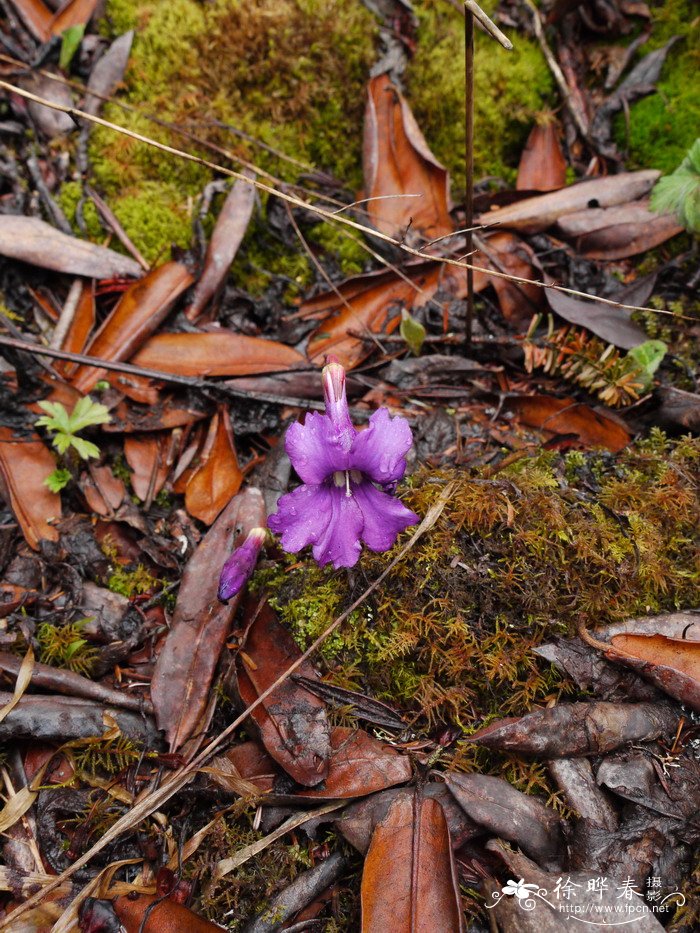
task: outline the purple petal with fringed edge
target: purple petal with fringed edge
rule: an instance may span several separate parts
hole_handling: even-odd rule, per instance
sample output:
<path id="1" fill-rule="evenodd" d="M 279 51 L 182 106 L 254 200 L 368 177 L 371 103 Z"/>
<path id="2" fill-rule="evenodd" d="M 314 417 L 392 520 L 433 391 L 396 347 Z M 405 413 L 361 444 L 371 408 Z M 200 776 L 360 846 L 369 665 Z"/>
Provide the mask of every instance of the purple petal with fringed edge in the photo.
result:
<path id="1" fill-rule="evenodd" d="M 307 413 L 304 425 L 298 422 L 291 425 L 288 430 L 285 441 L 285 449 L 295 470 L 304 482 L 312 485 L 320 483 L 334 472 L 348 469 L 348 452 L 341 445 L 341 437 L 327 417 L 318 413 Z"/>
<path id="2" fill-rule="evenodd" d="M 399 534 L 408 527 L 416 524 L 419 520 L 418 516 L 402 504 L 397 498 L 377 489 L 370 482 L 364 482 L 353 488 L 353 496 L 363 514 L 362 540 L 371 550 L 381 552 L 388 550 L 393 546 Z"/>
<path id="3" fill-rule="evenodd" d="M 371 416 L 368 428 L 357 435 L 350 453 L 350 469 L 361 471 L 366 477 L 379 484 L 385 486 L 398 482 L 403 476 L 406 468 L 405 456 L 412 444 L 412 434 L 409 424 L 404 418 L 397 416 L 392 418 L 386 408 L 380 408 Z"/>

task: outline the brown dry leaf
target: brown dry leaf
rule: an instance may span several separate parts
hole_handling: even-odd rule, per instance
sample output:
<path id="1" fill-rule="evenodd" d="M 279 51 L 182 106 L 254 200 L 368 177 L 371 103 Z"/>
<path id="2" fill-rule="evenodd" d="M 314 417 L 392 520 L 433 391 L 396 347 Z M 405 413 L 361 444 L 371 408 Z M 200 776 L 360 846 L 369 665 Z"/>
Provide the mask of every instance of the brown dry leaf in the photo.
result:
<path id="1" fill-rule="evenodd" d="M 53 16 L 51 10 L 40 0 L 11 0 L 24 24 L 36 39 L 43 43 L 47 42 L 51 36 L 50 26 Z"/>
<path id="2" fill-rule="evenodd" d="M 582 403 L 543 395 L 511 397 L 507 400 L 506 406 L 515 413 L 521 422 L 533 428 L 547 432 L 550 436 L 574 434 L 578 436 L 578 443 L 586 447 L 603 447 L 615 453 L 623 449 L 630 442 L 631 434 L 619 421 Z"/>
<path id="3" fill-rule="evenodd" d="M 193 322 L 197 319 L 222 286 L 247 229 L 255 203 L 256 191 L 252 184 L 238 180 L 231 189 L 219 213 L 207 250 L 201 275 L 194 289 L 191 302 L 185 313 L 186 317 Z M 248 177 L 255 177 L 250 172 Z"/>
<path id="4" fill-rule="evenodd" d="M 82 474 L 80 481 L 80 486 L 89 506 L 93 511 L 102 516 L 112 516 L 121 504 L 126 494 L 126 490 L 123 481 L 115 476 L 108 465 L 100 465 L 89 463 L 87 472 Z"/>
<path id="5" fill-rule="evenodd" d="M 103 105 L 103 100 L 96 96 L 98 93 L 102 97 L 109 97 L 116 91 L 122 80 L 128 61 L 135 31 L 130 30 L 117 38 L 99 59 L 92 69 L 87 84 L 87 91 L 95 93 L 87 93 L 82 108 L 87 113 L 96 115 Z"/>
<path id="6" fill-rule="evenodd" d="M 13 710 L 31 682 L 35 659 L 31 644 L 18 670 L 14 689 L 12 699 L 0 709 L 0 722 Z"/>
<path id="7" fill-rule="evenodd" d="M 243 475 L 239 467 L 228 410 L 222 406 L 212 420 L 201 455 L 201 461 L 189 480 L 185 493 L 185 504 L 187 512 L 207 524 L 211 524 L 224 507 L 238 492 L 243 480 Z"/>
<path id="8" fill-rule="evenodd" d="M 512 233 L 504 231 L 489 236 L 483 244 L 483 248 L 474 255 L 472 262 L 478 265 L 515 276 L 529 279 L 538 278 L 538 265 L 533 250 L 524 240 Z M 475 293 L 490 283 L 496 292 L 501 312 L 507 321 L 517 326 L 526 324 L 543 304 L 542 289 L 535 284 L 518 284 L 499 277 L 488 276 L 483 273 L 475 273 Z M 453 268 L 453 275 L 464 277 L 460 270 Z"/>
<path id="9" fill-rule="evenodd" d="M 619 634 L 611 638 L 612 649 L 605 653 L 609 660 L 623 663 L 636 671 L 666 693 L 700 713 L 700 641 L 671 638 L 658 634 L 649 635 L 639 634 Z"/>
<path id="10" fill-rule="evenodd" d="M 251 712 L 249 722 L 255 726 L 268 753 L 296 782 L 313 788 L 327 778 L 331 751 L 330 734 L 325 702 L 287 678 L 264 702 Z M 249 598 L 245 608 L 244 618 L 251 619 L 242 650 L 236 661 L 236 685 L 240 702 L 244 708 L 249 706 L 285 672 L 301 653 L 291 635 L 281 626 L 267 601 L 261 605 Z M 298 670 L 305 677 L 318 681 L 318 675 L 310 661 L 305 661 Z"/>
<path id="11" fill-rule="evenodd" d="M 160 431 L 193 424 L 206 418 L 208 414 L 205 408 L 197 408 L 195 403 L 186 403 L 169 395 L 160 398 L 158 403 L 151 407 L 140 405 L 131 405 L 123 401 L 118 404 L 116 408 L 111 410 L 112 421 L 102 426 L 102 430 L 113 433 L 124 433 Z"/>
<path id="12" fill-rule="evenodd" d="M 529 135 L 519 163 L 516 185 L 516 190 L 549 191 L 563 188 L 566 183 L 566 162 L 561 148 L 559 125 L 553 120 L 549 120 L 545 123 L 535 125 Z"/>
<path id="13" fill-rule="evenodd" d="M 136 496 L 144 502 L 149 502 L 160 492 L 167 478 L 171 465 L 168 459 L 171 443 L 170 435 L 164 432 L 147 435 L 129 435 L 124 440 L 124 456 L 132 472 L 130 482 Z"/>
<path id="14" fill-rule="evenodd" d="M 361 885 L 362 933 L 459 933 L 464 929 L 460 898 L 446 818 L 440 804 L 417 791 L 409 796 L 399 796 L 392 804 L 386 817 L 375 829 L 365 861 Z"/>
<path id="15" fill-rule="evenodd" d="M 631 320 L 631 313 L 625 309 L 605 304 L 592 299 L 586 300 L 551 289 L 546 289 L 546 299 L 552 310 L 569 323 L 584 327 L 605 341 L 623 349 L 629 349 L 642 343 L 648 339 L 644 331 Z"/>
<path id="16" fill-rule="evenodd" d="M 177 262 L 169 262 L 147 273 L 144 278 L 129 287 L 95 334 L 87 349 L 88 355 L 111 361 L 124 361 L 130 358 L 165 319 L 177 297 L 192 283 L 192 277 L 184 265 Z M 73 376 L 73 385 L 81 392 L 87 392 L 101 379 L 105 378 L 106 371 L 97 369 L 93 366 L 81 366 Z"/>
<path id="17" fill-rule="evenodd" d="M 363 205 L 367 211 L 370 222 L 376 229 L 390 236 L 401 236 L 408 226 L 429 238 L 436 238 L 452 232 L 454 228 L 449 213 L 449 180 L 447 171 L 433 156 L 403 96 L 385 74 L 370 79 L 365 117 L 363 145 L 364 194 L 365 198 L 382 198 Z M 419 197 L 390 197 L 404 194 L 419 195 Z"/>
<path id="18" fill-rule="evenodd" d="M 178 375 L 200 377 L 249 375 L 290 369 L 306 362 L 303 356 L 291 347 L 273 340 L 247 336 L 222 329 L 204 333 L 164 333 L 152 337 L 133 358 L 132 362 L 140 366 Z"/>
<path id="19" fill-rule="evenodd" d="M 534 197 L 482 214 L 478 219 L 481 224 L 500 226 L 529 233 L 542 232 L 563 216 L 592 207 L 611 207 L 633 201 L 648 194 L 660 175 L 658 170 L 643 170 L 614 175 L 580 182 L 557 191 Z"/>
<path id="20" fill-rule="evenodd" d="M 559 217 L 557 227 L 563 236 L 573 239 L 576 251 L 588 259 L 614 260 L 630 257 L 654 248 L 682 231 L 682 227 L 673 215 L 653 212 L 648 209 L 649 199 L 645 198 L 632 203 L 606 208 L 594 208 Z"/>
<path id="21" fill-rule="evenodd" d="M 68 0 L 68 2 L 62 5 L 51 20 L 49 29 L 52 35 L 56 36 L 60 36 L 65 30 L 78 25 L 87 25 L 92 17 L 97 5 L 98 0 Z"/>
<path id="22" fill-rule="evenodd" d="M 262 495 L 258 489 L 248 487 L 232 500 L 207 533 L 185 568 L 171 626 L 155 665 L 151 686 L 151 694 L 159 729 L 165 730 L 172 751 L 178 749 L 192 734 L 202 713 L 207 705 L 215 669 L 238 605 L 238 597 L 225 604 L 220 603 L 217 598 L 220 571 L 235 542 L 239 545 L 251 529 L 265 524 L 266 514 Z M 234 543 L 237 527 L 241 530 Z"/>
<path id="23" fill-rule="evenodd" d="M 95 324 L 96 314 L 94 292 L 91 283 L 83 282 L 80 295 L 75 310 L 73 318 L 59 349 L 73 353 L 81 353 L 86 345 Z M 54 360 L 53 367 L 66 378 L 74 374 L 78 367 L 77 363 L 64 360 Z"/>
<path id="24" fill-rule="evenodd" d="M 120 277 L 139 277 L 143 271 L 133 259 L 117 253 L 107 248 L 63 233 L 38 218 L 9 215 L 3 215 L 0 231 L 0 254 L 8 257 L 62 273 L 101 279 Z"/>
<path id="25" fill-rule="evenodd" d="M 221 927 L 199 916 L 188 908 L 168 898 L 163 899 L 157 895 L 139 894 L 134 893 L 117 897 L 113 903 L 116 914 L 126 933 L 186 933 L 221 933 Z M 146 913 L 147 909 L 153 904 L 157 905 Z"/>
<path id="26" fill-rule="evenodd" d="M 50 491 L 43 481 L 57 468 L 54 457 L 36 434 L 32 434 L 27 437 L 16 437 L 10 428 L 0 425 L 0 492 L 11 509 L 29 546 L 38 551 L 41 540 L 57 541 L 60 535 L 53 524 L 61 518 L 61 500 L 59 495 Z"/>
<path id="27" fill-rule="evenodd" d="M 558 758 L 604 754 L 629 742 L 649 741 L 664 735 L 674 735 L 681 713 L 662 703 L 619 703 L 595 701 L 593 702 L 561 703 L 551 708 L 531 712 L 520 718 L 507 718 L 493 723 L 470 736 L 469 741 L 475 744 L 502 751 L 548 758 Z"/>

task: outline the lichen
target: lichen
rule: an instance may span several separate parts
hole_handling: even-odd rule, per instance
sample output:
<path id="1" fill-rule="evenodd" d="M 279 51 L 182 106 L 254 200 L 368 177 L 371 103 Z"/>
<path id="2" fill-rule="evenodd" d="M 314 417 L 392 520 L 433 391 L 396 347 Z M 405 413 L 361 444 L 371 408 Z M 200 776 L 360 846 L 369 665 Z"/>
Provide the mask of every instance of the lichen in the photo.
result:
<path id="1" fill-rule="evenodd" d="M 521 35 L 510 35 L 515 49 L 509 53 L 496 44 L 493 39 L 477 31 L 475 39 L 475 139 L 474 156 L 476 177 L 497 176 L 513 182 L 523 144 L 537 115 L 553 102 L 553 82 L 542 53 L 535 42 Z M 455 190 L 463 190 L 465 185 L 464 162 L 464 35 L 463 18 L 443 0 L 418 0 L 413 5 L 419 20 L 417 51 L 407 71 L 407 95 L 419 124 L 437 158 L 449 168 Z M 492 13 L 496 4 L 482 4 L 487 12 Z"/>

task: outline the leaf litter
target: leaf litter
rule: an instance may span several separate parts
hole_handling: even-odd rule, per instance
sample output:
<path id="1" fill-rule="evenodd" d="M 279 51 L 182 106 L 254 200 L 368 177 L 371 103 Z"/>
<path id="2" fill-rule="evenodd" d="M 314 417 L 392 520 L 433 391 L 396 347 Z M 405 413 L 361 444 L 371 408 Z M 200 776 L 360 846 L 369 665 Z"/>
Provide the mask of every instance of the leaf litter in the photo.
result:
<path id="1" fill-rule="evenodd" d="M 520 901 L 538 890 L 536 930 L 561 928 L 552 900 L 563 878 L 607 904 L 624 883 L 646 904 L 639 928 L 691 930 L 700 910 L 693 866 L 697 858 L 695 724 L 699 679 L 694 616 L 663 617 L 662 610 L 691 609 L 697 442 L 687 436 L 697 403 L 697 311 L 682 224 L 693 208 L 657 212 L 657 169 L 623 164 L 612 139 L 613 115 L 655 87 L 676 40 L 634 62 L 634 49 L 621 58 L 604 89 L 583 87 L 571 47 L 572 16 L 592 35 L 620 29 L 643 10 L 614 3 L 604 27 L 576 8 L 549 15 L 550 40 L 560 30 L 564 112 L 540 118 L 522 149 L 515 194 L 480 184 L 475 254 L 464 257 L 464 214 L 452 202 L 449 176 L 417 124 L 399 72 L 367 76 L 361 193 L 320 172 L 281 186 L 267 169 L 251 167 L 224 194 L 202 195 L 204 226 L 190 249 L 167 249 L 147 271 L 103 193 L 83 191 L 71 236 L 59 202 L 65 170 L 48 144 L 35 164 L 19 148 L 3 149 L 0 293 L 3 326 L 0 446 L 4 623 L 0 638 L 8 796 L 2 823 L 37 855 L 33 863 L 5 852 L 17 880 L 3 898 L 1 925 L 9 929 L 38 910 L 82 928 L 278 930 L 284 922 L 333 923 L 332 929 L 476 929 L 488 917 L 501 930 L 529 929 Z M 320 399 L 318 371 L 331 353 L 346 367 L 353 422 L 360 424 L 387 403 L 422 437 L 409 456 L 405 492 L 424 523 L 388 557 L 366 554 L 355 570 L 317 571 L 306 556 L 287 558 L 270 538 L 246 594 L 222 605 L 216 597 L 222 564 L 286 489 L 288 465 L 275 481 L 268 465 L 284 461 L 282 432 Z M 10 50 L 23 70 L 52 33 L 76 43 L 66 82 L 54 69 L 13 86 L 11 140 L 35 122 L 41 140 L 81 137 L 72 159 L 87 171 L 89 119 L 121 87 L 135 35 L 129 30 L 107 47 L 90 24 L 96 4 L 73 2 L 55 13 L 40 3 L 17 3 Z M 53 416 L 95 403 L 110 417 L 63 427 L 74 442 L 50 447 L 52 424 L 35 422 L 42 403 Z M 543 554 L 586 569 L 574 597 L 563 603 L 538 562 Z M 307 256 L 309 271 L 288 270 L 251 245 L 262 223 L 280 252 Z M 478 320 L 468 346 L 464 337 L 465 259 L 475 266 Z M 68 790 L 56 778 L 28 767 L 37 750 L 72 773 Z M 591 109 L 592 93 L 598 103 L 587 134 L 571 119 L 571 94 Z M 390 3 L 410 55 L 410 3 Z M 340 259 L 349 233 L 363 258 L 348 277 Z M 676 899 L 657 912 L 655 876 Z M 98 205 L 102 234 L 87 224 L 88 204 Z M 170 860 L 184 877 L 169 878 L 156 868 Z M 313 227 L 324 219 L 334 238 L 319 239 Z M 541 512 L 548 531 L 523 527 Z M 500 24 L 517 24 L 504 3 Z M 82 87 L 84 118 L 72 108 Z M 550 310 L 570 328 L 556 333 Z M 286 199 L 287 220 L 271 206 Z M 44 877 L 42 857 L 59 872 Z"/>

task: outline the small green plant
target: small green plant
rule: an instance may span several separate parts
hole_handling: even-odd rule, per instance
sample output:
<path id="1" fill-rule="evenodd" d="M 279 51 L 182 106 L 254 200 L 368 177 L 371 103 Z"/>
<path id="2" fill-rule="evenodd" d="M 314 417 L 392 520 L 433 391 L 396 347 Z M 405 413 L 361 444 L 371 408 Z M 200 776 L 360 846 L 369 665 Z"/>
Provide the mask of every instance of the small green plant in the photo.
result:
<path id="1" fill-rule="evenodd" d="M 686 230 L 693 234 L 700 234 L 700 137 L 692 146 L 678 168 L 672 173 L 659 179 L 652 192 L 650 204 L 652 210 L 662 213 L 674 213 Z"/>
<path id="2" fill-rule="evenodd" d="M 66 668 L 80 674 L 89 675 L 99 654 L 97 648 L 91 646 L 83 636 L 83 626 L 89 619 L 85 619 L 62 626 L 55 625 L 49 622 L 44 622 L 38 627 L 36 635 L 39 649 L 39 659 L 43 663 L 58 667 Z"/>
<path id="3" fill-rule="evenodd" d="M 38 403 L 40 408 L 47 413 L 36 420 L 35 425 L 46 429 L 53 434 L 52 444 L 62 456 L 72 446 L 82 459 L 96 458 L 100 456 L 100 450 L 95 444 L 77 436 L 79 432 L 92 425 L 104 424 L 111 420 L 107 406 L 95 402 L 88 396 L 84 396 L 75 405 L 70 415 L 63 404 L 59 402 L 42 401 Z"/>
<path id="4" fill-rule="evenodd" d="M 67 486 L 72 478 L 70 471 L 62 468 L 57 468 L 44 480 L 45 484 L 52 492 L 57 493 Z"/>

